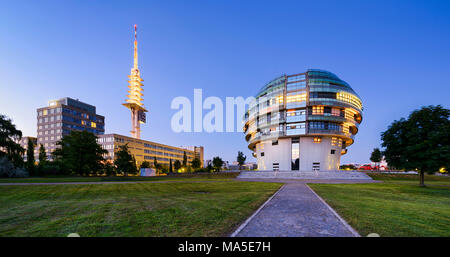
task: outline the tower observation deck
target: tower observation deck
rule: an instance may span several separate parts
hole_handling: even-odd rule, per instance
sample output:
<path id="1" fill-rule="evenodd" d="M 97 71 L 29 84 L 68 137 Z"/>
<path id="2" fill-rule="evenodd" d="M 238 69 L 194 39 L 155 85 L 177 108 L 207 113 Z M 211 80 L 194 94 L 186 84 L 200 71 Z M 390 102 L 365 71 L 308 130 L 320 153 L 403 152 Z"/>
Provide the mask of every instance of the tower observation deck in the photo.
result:
<path id="1" fill-rule="evenodd" d="M 131 111 L 131 119 L 132 125 L 131 136 L 134 138 L 140 139 L 140 124 L 146 122 L 146 112 L 148 112 L 144 106 L 143 101 L 143 80 L 140 76 L 140 72 L 138 68 L 138 62 L 137 39 L 137 25 L 134 25 L 135 36 L 134 45 L 134 64 L 130 74 L 128 77 L 129 78 L 128 83 L 129 83 L 128 88 L 129 88 L 127 97 L 126 102 L 122 104 Z"/>

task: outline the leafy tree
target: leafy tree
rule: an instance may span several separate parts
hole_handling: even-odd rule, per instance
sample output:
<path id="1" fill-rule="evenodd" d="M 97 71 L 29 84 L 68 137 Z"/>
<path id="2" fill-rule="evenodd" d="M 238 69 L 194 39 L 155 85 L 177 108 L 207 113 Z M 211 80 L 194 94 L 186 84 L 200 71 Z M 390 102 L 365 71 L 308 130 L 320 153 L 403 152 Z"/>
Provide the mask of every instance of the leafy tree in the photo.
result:
<path id="1" fill-rule="evenodd" d="M 27 157 L 26 168 L 28 171 L 30 175 L 35 175 L 35 164 L 34 147 L 35 149 L 34 143 L 32 140 L 28 139 L 27 149 L 26 153 Z"/>
<path id="2" fill-rule="evenodd" d="M 195 169 L 200 168 L 201 164 L 201 163 L 200 159 L 196 158 L 194 158 L 191 162 L 192 169 L 193 168 Z"/>
<path id="3" fill-rule="evenodd" d="M 153 164 L 155 169 L 159 168 L 158 167 L 158 164 L 156 156 L 154 156 L 154 159 Z"/>
<path id="4" fill-rule="evenodd" d="M 112 162 L 108 161 L 106 161 L 103 166 L 103 173 L 107 176 L 112 176 L 116 174 L 115 169 L 115 168 Z"/>
<path id="5" fill-rule="evenodd" d="M 218 172 L 218 170 L 219 172 L 224 162 L 223 161 L 221 158 L 217 156 L 218 157 L 214 157 L 212 161 L 213 166 L 214 170 Z"/>
<path id="6" fill-rule="evenodd" d="M 44 168 L 46 167 L 47 163 L 47 157 L 46 150 L 43 144 L 40 144 L 39 150 L 38 161 L 39 159 L 38 168 L 38 174 L 36 175 L 43 175 L 44 173 Z"/>
<path id="7" fill-rule="evenodd" d="M 151 166 L 150 162 L 146 161 L 145 161 L 141 163 L 140 167 L 141 169 L 144 168 L 150 168 Z"/>
<path id="8" fill-rule="evenodd" d="M 208 163 L 207 168 L 206 168 L 208 172 L 212 172 L 213 171 L 213 167 L 212 167 L 211 163 Z"/>
<path id="9" fill-rule="evenodd" d="M 172 161 L 170 158 L 169 167 L 169 173 L 173 173 L 173 170 Z"/>
<path id="10" fill-rule="evenodd" d="M 175 160 L 174 165 L 175 172 L 178 172 L 181 167 L 182 166 L 180 161 L 179 160 Z"/>
<path id="11" fill-rule="evenodd" d="M 379 161 L 380 162 L 382 158 L 382 154 L 379 148 L 374 148 L 370 158 L 371 161 L 375 163 L 378 167 L 377 162 L 379 165 Z"/>
<path id="12" fill-rule="evenodd" d="M 126 176 L 129 174 L 136 174 L 137 172 L 136 162 L 134 157 L 130 152 L 128 148 L 128 144 L 123 145 L 119 146 L 119 149 L 116 154 L 116 158 L 114 162 L 116 169 L 118 173 L 122 173 Z"/>
<path id="13" fill-rule="evenodd" d="M 242 153 L 244 152 L 238 151 L 237 160 L 237 161 L 239 165 L 239 170 L 241 170 L 243 164 L 245 164 L 246 158 L 246 156 Z"/>
<path id="14" fill-rule="evenodd" d="M 101 172 L 103 164 L 105 161 L 103 155 L 108 152 L 97 143 L 97 136 L 90 132 L 86 131 L 73 131 L 68 135 L 64 136 L 61 140 L 56 143 L 61 147 L 55 150 L 52 154 L 63 162 L 70 172 L 82 175 L 95 174 Z"/>
<path id="15" fill-rule="evenodd" d="M 185 151 L 184 150 L 183 159 L 183 167 L 187 167 L 187 156 Z"/>
<path id="16" fill-rule="evenodd" d="M 0 114 L 0 157 L 5 157 L 10 160 L 15 167 L 23 167 L 23 159 L 22 157 L 25 151 L 20 144 L 16 143 L 20 140 L 22 136 L 22 132 L 16 128 L 12 121 L 5 116 Z"/>
<path id="17" fill-rule="evenodd" d="M 414 169 L 418 171 L 420 175 L 420 186 L 425 186 L 424 181 L 424 172 L 433 173 L 442 168 L 449 170 L 450 166 L 450 123 L 449 118 L 450 114 L 450 110 L 446 109 L 439 105 L 435 106 L 428 106 L 412 112 L 407 119 L 402 118 L 393 122 L 386 131 L 381 134 L 382 146 L 385 147 L 384 154 L 385 158 L 389 165 L 401 169 Z"/>

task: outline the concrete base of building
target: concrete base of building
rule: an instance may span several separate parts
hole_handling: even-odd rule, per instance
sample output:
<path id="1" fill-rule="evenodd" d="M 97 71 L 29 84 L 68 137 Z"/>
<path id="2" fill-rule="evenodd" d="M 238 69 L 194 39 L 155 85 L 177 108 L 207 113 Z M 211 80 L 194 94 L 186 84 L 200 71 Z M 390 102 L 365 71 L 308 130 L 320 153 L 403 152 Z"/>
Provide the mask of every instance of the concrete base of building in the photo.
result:
<path id="1" fill-rule="evenodd" d="M 262 179 L 266 178 L 269 179 L 322 179 L 331 179 L 360 180 L 372 180 L 371 177 L 362 172 L 354 171 L 304 171 L 242 171 L 238 178 L 245 179 L 251 179 L 255 178 Z"/>

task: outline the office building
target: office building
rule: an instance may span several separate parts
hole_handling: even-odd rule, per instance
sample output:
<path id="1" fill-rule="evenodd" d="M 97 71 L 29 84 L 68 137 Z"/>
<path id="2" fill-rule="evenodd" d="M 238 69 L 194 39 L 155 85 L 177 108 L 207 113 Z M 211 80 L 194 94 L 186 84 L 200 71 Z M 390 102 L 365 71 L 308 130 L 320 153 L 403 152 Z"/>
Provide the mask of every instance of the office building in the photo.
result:
<path id="1" fill-rule="evenodd" d="M 119 146 L 127 144 L 130 152 L 135 157 L 138 168 L 145 160 L 153 164 L 155 156 L 158 164 L 169 166 L 171 159 L 172 161 L 172 166 L 176 160 L 179 160 L 182 164 L 184 153 L 186 153 L 188 165 L 195 158 L 196 154 L 195 152 L 184 148 L 170 146 L 154 142 L 116 134 L 106 134 L 98 136 L 97 142 L 102 146 L 102 148 L 108 151 L 105 157 L 108 160 L 114 160 L 116 152 L 119 150 Z"/>
<path id="2" fill-rule="evenodd" d="M 249 148 L 257 159 L 258 170 L 287 171 L 323 171 L 338 170 L 341 156 L 347 153 L 347 149 L 353 142 L 359 126 L 362 120 L 362 103 L 359 97 L 349 84 L 339 78 L 333 73 L 322 70 L 311 69 L 302 73 L 277 77 L 265 85 L 256 96 L 256 100 L 250 106 L 244 118 L 244 133 Z"/>
<path id="3" fill-rule="evenodd" d="M 48 106 L 37 109 L 37 149 L 42 144 L 45 148 L 48 156 L 50 159 L 52 153 L 57 147 L 56 142 L 60 140 L 63 136 L 70 134 L 71 131 L 88 131 L 98 135 L 104 134 L 105 128 L 104 124 L 105 120 L 104 116 L 98 115 L 96 112 L 96 107 L 68 97 L 57 100 L 53 100 L 49 102 Z"/>

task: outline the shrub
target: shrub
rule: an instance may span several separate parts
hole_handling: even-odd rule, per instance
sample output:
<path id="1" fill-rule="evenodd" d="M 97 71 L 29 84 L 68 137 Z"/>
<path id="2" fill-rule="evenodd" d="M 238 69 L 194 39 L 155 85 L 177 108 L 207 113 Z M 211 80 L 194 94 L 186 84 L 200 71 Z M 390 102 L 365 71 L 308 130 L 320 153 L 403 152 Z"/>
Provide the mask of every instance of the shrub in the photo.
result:
<path id="1" fill-rule="evenodd" d="M 0 160 L 0 177 L 7 177 L 11 178 L 16 177 L 28 177 L 29 175 L 27 171 L 25 169 L 21 168 L 15 168 L 13 164 L 5 157 L 1 157 Z"/>
<path id="2" fill-rule="evenodd" d="M 205 168 L 198 168 L 193 171 L 196 173 L 208 173 L 211 171 L 209 169 Z"/>

